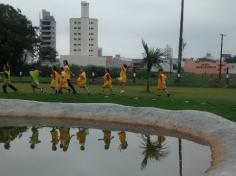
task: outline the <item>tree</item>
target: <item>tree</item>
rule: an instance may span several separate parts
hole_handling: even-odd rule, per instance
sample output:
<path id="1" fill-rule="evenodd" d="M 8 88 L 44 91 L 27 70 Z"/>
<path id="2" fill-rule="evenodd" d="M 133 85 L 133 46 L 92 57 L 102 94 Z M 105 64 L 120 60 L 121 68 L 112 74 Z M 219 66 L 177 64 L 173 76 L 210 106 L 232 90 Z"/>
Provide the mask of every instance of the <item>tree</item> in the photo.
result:
<path id="1" fill-rule="evenodd" d="M 54 61 L 56 60 L 57 52 L 54 48 L 50 47 L 41 47 L 39 51 L 39 57 L 40 61 Z"/>
<path id="2" fill-rule="evenodd" d="M 232 56 L 232 57 L 225 58 L 224 61 L 228 63 L 236 63 L 236 56 Z"/>
<path id="3" fill-rule="evenodd" d="M 19 9 L 14 9 L 12 6 L 4 4 L 0 4 L 0 59 L 0 66 L 8 62 L 9 64 L 13 66 L 17 66 L 25 62 L 25 58 L 23 57 L 26 52 L 29 53 L 33 53 L 33 55 L 38 48 L 39 41 L 40 41 L 38 36 L 37 33 L 38 28 L 32 26 L 32 23 L 23 15 Z"/>
<path id="4" fill-rule="evenodd" d="M 154 65 L 160 68 L 161 68 L 160 64 L 162 61 L 161 57 L 164 55 L 162 51 L 160 50 L 162 49 L 156 48 L 158 49 L 150 48 L 148 47 L 147 43 L 143 40 L 142 39 L 142 43 L 144 50 L 144 61 L 147 68 L 147 80 L 146 91 L 149 92 L 150 92 L 150 76 L 151 70 Z"/>

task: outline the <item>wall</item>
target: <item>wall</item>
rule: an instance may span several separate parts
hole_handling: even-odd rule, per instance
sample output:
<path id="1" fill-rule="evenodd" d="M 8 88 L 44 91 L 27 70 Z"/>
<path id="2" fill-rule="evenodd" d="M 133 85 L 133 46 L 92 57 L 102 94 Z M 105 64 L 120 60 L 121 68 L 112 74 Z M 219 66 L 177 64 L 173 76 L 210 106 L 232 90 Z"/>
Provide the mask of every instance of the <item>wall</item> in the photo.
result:
<path id="1" fill-rule="evenodd" d="M 85 56 L 71 55 L 73 56 L 67 55 L 61 55 L 59 59 L 61 64 L 63 61 L 64 60 L 68 60 L 69 64 L 79 65 L 82 66 L 86 66 L 90 65 L 106 67 L 106 57 L 95 57 Z"/>

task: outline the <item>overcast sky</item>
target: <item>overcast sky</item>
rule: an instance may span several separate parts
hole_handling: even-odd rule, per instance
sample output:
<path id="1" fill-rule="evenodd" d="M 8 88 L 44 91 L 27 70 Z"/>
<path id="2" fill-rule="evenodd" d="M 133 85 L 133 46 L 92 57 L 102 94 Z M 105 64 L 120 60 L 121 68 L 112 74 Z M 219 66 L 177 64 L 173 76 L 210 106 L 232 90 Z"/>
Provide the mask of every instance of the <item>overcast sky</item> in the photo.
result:
<path id="1" fill-rule="evenodd" d="M 163 48 L 168 44 L 173 48 L 175 58 L 177 55 L 180 14 L 180 8 L 181 0 L 91 0 L 87 0 L 90 4 L 90 17 L 99 19 L 99 47 L 103 47 L 103 55 L 111 55 L 120 54 L 121 56 L 133 58 L 141 58 L 143 53 L 141 42 L 142 37 L 151 47 Z M 236 23 L 235 19 L 236 13 L 236 0 L 185 0 L 184 40 L 188 43 L 184 52 L 184 57 L 200 57 L 205 56 L 207 52 L 218 58 L 220 51 L 220 33 L 228 34 L 224 40 L 224 53 L 236 54 Z M 80 0 L 0 0 L 1 3 L 7 3 L 22 10 L 22 13 L 26 15 L 33 23 L 33 25 L 39 25 L 39 12 L 43 9 L 49 10 L 56 20 L 57 24 L 57 49 L 60 54 L 69 54 L 69 19 L 72 17 L 80 17 L 81 13 Z"/>

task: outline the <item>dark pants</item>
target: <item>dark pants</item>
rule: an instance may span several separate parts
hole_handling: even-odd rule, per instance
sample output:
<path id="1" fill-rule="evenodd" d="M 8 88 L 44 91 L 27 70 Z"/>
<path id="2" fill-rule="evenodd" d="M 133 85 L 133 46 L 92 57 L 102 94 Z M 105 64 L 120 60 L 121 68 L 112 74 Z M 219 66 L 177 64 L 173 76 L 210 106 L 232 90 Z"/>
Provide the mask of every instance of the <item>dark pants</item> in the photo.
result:
<path id="1" fill-rule="evenodd" d="M 72 90 L 74 94 L 76 94 L 76 90 L 75 89 L 71 83 L 69 79 L 67 79 L 68 85 Z"/>
<path id="2" fill-rule="evenodd" d="M 16 89 L 12 84 L 7 84 L 9 85 L 3 85 L 2 88 L 4 93 L 7 93 L 7 87 L 9 87 L 16 92 L 17 91 L 17 87 Z"/>

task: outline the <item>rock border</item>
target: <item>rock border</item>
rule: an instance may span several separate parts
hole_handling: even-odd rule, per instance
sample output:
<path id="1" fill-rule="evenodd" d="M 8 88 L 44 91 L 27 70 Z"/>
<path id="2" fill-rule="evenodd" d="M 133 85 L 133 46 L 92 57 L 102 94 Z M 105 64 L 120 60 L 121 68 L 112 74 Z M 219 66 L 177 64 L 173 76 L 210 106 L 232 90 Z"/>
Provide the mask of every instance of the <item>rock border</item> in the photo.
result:
<path id="1" fill-rule="evenodd" d="M 92 103 L 83 103 L 79 104 L 73 103 L 56 103 L 40 102 L 24 100 L 18 100 L 0 99 L 0 119 L 25 118 L 38 123 L 43 122 L 43 120 L 48 120 L 63 124 L 66 120 L 74 122 L 79 121 L 83 121 L 88 123 L 97 122 L 101 122 L 113 124 L 122 124 L 127 125 L 130 130 L 136 130 L 144 128 L 166 133 L 171 132 L 172 136 L 178 137 L 180 135 L 185 138 L 201 142 L 202 143 L 210 145 L 212 150 L 212 166 L 205 174 L 205 176 L 235 176 L 236 170 L 236 124 L 232 122 L 214 114 L 206 112 L 186 110 L 182 111 L 174 111 L 155 108 L 143 107 L 131 107 L 113 104 L 108 104 L 104 103 L 100 104 Z"/>

